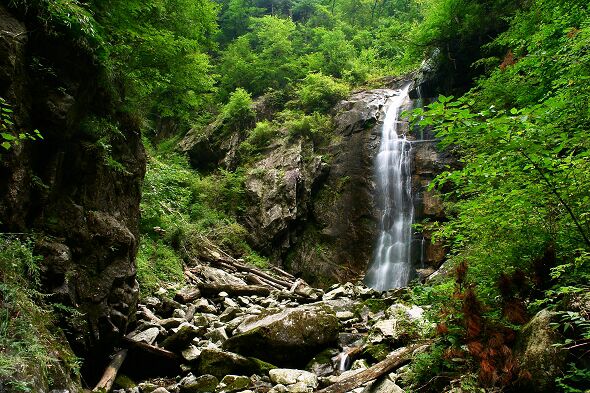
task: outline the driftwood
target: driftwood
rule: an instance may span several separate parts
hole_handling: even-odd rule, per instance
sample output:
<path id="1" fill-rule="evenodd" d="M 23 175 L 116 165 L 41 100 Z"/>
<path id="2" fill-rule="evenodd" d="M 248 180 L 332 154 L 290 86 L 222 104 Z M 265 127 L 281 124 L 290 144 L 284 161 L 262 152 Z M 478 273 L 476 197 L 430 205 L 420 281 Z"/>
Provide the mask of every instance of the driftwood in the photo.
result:
<path id="1" fill-rule="evenodd" d="M 250 284 L 258 285 L 263 286 L 269 286 L 273 288 L 276 288 L 272 286 L 263 281 L 258 277 L 254 275 L 249 275 L 245 277 L 246 282 Z"/>
<path id="2" fill-rule="evenodd" d="M 369 368 L 345 378 L 337 382 L 330 386 L 318 391 L 317 393 L 346 393 L 360 386 L 365 383 L 378 378 L 383 375 L 400 367 L 410 360 L 413 352 L 424 344 L 415 344 L 400 349 L 394 352 L 384 360 Z"/>
<path id="3" fill-rule="evenodd" d="M 268 286 L 277 289 L 291 289 L 298 280 L 296 277 L 277 267 L 271 266 L 270 269 L 279 277 L 276 277 L 261 270 L 244 264 L 242 259 L 236 259 L 224 251 L 214 244 L 208 239 L 204 237 L 202 239 L 205 244 L 205 248 L 209 255 L 211 263 L 219 267 L 233 272 L 237 271 L 249 273 L 257 279 L 247 278 L 248 281 L 253 282 L 259 285 Z M 307 285 L 300 278 L 299 281 Z"/>
<path id="4" fill-rule="evenodd" d="M 239 296 L 249 296 L 253 295 L 262 296 L 266 296 L 270 295 L 270 289 L 266 287 L 262 286 L 252 285 L 242 285 L 220 284 L 221 285 L 213 284 L 199 284 L 199 288 L 203 296 L 207 296 L 216 295 L 221 292 L 225 292 L 230 295 Z"/>
<path id="5" fill-rule="evenodd" d="M 117 352 L 106 369 L 102 377 L 95 387 L 92 391 L 95 392 L 109 392 L 113 385 L 116 378 L 117 374 L 123 363 L 127 355 L 128 349 L 124 349 Z"/>
<path id="6" fill-rule="evenodd" d="M 277 285 L 264 280 L 264 279 L 255 275 L 250 274 L 245 277 L 244 276 L 245 281 L 249 284 L 257 285 L 267 287 L 272 290 L 279 289 L 277 290 L 282 290 L 283 288 Z"/>
<path id="7" fill-rule="evenodd" d="M 178 356 L 174 353 L 165 349 L 161 348 L 142 342 L 133 340 L 127 337 L 123 337 L 123 342 L 131 348 L 136 350 L 162 359 L 168 361 L 178 361 Z"/>

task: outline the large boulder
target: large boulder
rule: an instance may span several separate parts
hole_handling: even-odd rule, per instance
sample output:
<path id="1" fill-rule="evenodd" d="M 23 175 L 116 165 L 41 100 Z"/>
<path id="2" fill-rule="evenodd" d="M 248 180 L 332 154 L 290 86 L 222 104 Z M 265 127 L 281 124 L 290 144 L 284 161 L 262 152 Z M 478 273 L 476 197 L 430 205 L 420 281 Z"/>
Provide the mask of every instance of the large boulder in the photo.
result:
<path id="1" fill-rule="evenodd" d="M 564 368 L 567 354 L 566 351 L 554 345 L 560 342 L 560 335 L 550 324 L 556 321 L 557 313 L 546 310 L 542 310 L 533 317 L 521 330 L 516 344 L 514 353 L 517 363 L 522 371 L 528 371 L 532 377 L 526 388 L 533 392 L 547 392 L 554 391 L 553 389 L 556 377 L 560 375 Z"/>
<path id="2" fill-rule="evenodd" d="M 340 328 L 340 322 L 332 310 L 324 305 L 309 305 L 285 310 L 272 314 L 263 313 L 263 314 L 246 318 L 235 330 L 235 335 L 224 343 L 224 348 L 246 356 L 251 356 L 282 366 L 291 367 L 304 366 L 312 357 L 337 339 Z"/>

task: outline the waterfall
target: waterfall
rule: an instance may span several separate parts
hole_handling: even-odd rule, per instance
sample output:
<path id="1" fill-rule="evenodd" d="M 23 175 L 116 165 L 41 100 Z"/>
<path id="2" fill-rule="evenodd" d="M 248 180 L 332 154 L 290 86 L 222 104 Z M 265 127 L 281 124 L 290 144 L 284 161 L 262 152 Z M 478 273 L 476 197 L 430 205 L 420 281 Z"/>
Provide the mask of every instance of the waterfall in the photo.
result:
<path id="1" fill-rule="evenodd" d="M 390 98 L 384 108 L 385 116 L 382 128 L 380 149 L 375 161 L 377 186 L 377 206 L 380 217 L 379 233 L 374 252 L 373 260 L 365 276 L 366 285 L 380 291 L 407 285 L 412 273 L 412 227 L 414 212 L 411 177 L 411 144 L 401 130 L 399 118 L 403 105 L 408 101 L 409 83 L 400 90 L 399 94 Z"/>

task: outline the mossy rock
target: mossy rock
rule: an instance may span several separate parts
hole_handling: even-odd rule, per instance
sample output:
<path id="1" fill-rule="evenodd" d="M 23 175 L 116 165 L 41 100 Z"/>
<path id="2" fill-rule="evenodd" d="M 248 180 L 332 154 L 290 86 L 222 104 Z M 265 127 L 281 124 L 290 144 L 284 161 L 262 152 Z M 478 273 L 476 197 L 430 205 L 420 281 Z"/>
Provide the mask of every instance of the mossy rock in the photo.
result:
<path id="1" fill-rule="evenodd" d="M 367 346 L 363 353 L 370 358 L 375 361 L 382 361 L 387 357 L 390 352 L 389 346 L 383 343 L 379 343 L 381 344 L 371 345 Z"/>
<path id="2" fill-rule="evenodd" d="M 114 384 L 115 386 L 120 388 L 123 389 L 128 389 L 135 388 L 137 385 L 131 378 L 123 374 L 119 374 L 116 378 Z"/>
<path id="3" fill-rule="evenodd" d="M 375 313 L 386 310 L 388 306 L 385 300 L 383 299 L 368 299 L 364 301 L 364 304 L 369 308 L 371 312 Z"/>
<path id="4" fill-rule="evenodd" d="M 255 358 L 249 358 L 230 352 L 211 349 L 205 349 L 201 353 L 197 367 L 198 374 L 210 374 L 220 379 L 227 375 L 250 375 L 254 374 L 261 375 L 266 375 L 270 369 L 276 368 L 275 366 Z"/>
<path id="5" fill-rule="evenodd" d="M 264 360 L 283 367 L 297 368 L 305 366 L 314 355 L 331 344 L 336 342 L 341 325 L 334 313 L 329 307 L 316 305 L 285 310 L 274 314 L 264 314 L 246 319 L 236 330 L 237 334 L 223 344 L 224 348 L 230 351 Z"/>

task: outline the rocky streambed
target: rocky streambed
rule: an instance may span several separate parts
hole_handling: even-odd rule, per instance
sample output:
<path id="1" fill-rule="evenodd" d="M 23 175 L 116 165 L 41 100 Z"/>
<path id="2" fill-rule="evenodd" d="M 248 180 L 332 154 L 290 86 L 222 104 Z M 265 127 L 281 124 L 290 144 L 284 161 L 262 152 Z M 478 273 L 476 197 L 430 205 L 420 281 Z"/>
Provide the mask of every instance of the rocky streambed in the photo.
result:
<path id="1" fill-rule="evenodd" d="M 186 285 L 173 291 L 162 289 L 154 296 L 145 298 L 138 306 L 137 322 L 122 344 L 126 358 L 123 362 L 114 385 L 114 391 L 121 393 L 273 392 L 345 392 L 403 392 L 405 365 L 415 351 L 421 350 L 419 337 L 431 328 L 422 308 L 406 304 L 404 290 L 379 293 L 361 284 L 348 283 L 335 285 L 325 292 L 311 287 L 299 279 L 293 280 L 290 289 L 277 289 L 270 285 L 247 285 L 251 272 L 229 272 L 213 266 L 198 265 L 186 270 Z M 285 283 L 291 278 L 279 274 L 273 279 Z"/>

